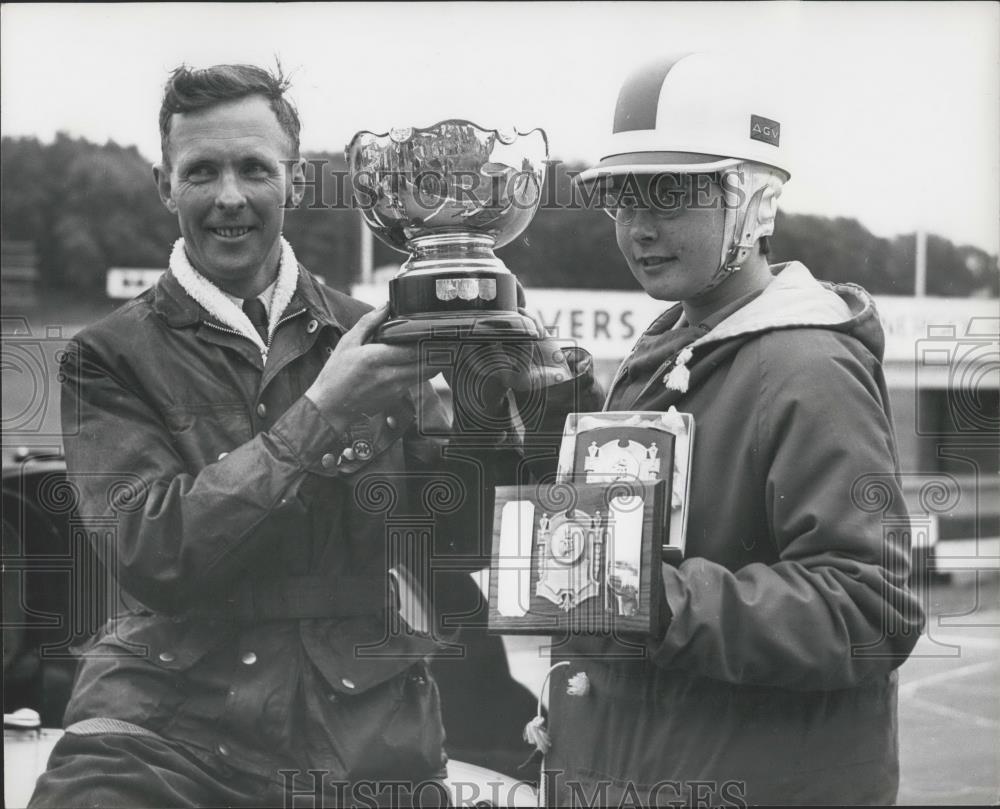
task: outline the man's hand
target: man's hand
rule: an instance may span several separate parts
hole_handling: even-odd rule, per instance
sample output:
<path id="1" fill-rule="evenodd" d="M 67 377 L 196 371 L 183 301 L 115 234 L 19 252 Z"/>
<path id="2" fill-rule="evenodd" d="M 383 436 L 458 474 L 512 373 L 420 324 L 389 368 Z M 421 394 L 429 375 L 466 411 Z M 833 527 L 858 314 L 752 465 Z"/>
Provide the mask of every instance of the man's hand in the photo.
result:
<path id="1" fill-rule="evenodd" d="M 499 432 L 508 428 L 510 410 L 507 400 L 508 391 L 536 405 L 545 399 L 547 389 L 571 379 L 573 374 L 558 343 L 545 335 L 545 328 L 536 320 L 541 339 L 506 342 L 470 338 L 452 345 L 454 363 L 443 372 L 452 390 L 457 426 L 463 432 Z M 527 317 L 532 316 L 522 308 L 520 312 Z"/>
<path id="2" fill-rule="evenodd" d="M 549 336 L 546 328 L 541 319 L 527 311 L 522 304 L 518 311 L 523 315 L 533 320 L 540 335 L 540 339 L 532 345 L 532 351 L 525 356 L 513 375 L 511 387 L 517 393 L 522 393 L 543 388 L 566 381 L 572 377 L 572 373 L 561 348 L 555 339 Z"/>
<path id="3" fill-rule="evenodd" d="M 393 346 L 369 342 L 375 331 L 388 317 L 388 303 L 361 317 L 354 327 L 342 337 L 318 376 L 305 395 L 319 407 L 335 429 L 342 432 L 362 414 L 372 415 L 382 411 L 389 405 L 396 402 L 412 388 L 434 376 L 439 370 L 420 362 L 418 346 Z"/>

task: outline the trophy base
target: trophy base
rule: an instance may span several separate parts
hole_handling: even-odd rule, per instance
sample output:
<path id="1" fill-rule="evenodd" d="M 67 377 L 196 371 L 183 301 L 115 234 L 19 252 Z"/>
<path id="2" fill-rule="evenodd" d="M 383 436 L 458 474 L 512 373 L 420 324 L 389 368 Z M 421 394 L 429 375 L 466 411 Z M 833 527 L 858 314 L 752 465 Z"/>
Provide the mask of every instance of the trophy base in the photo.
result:
<path id="1" fill-rule="evenodd" d="M 377 329 L 376 340 L 389 344 L 405 344 L 427 339 L 449 341 L 467 338 L 502 341 L 525 341 L 536 340 L 542 337 L 534 321 L 518 312 L 516 279 L 508 271 L 473 270 L 459 272 L 405 273 L 389 281 L 391 319 Z"/>
<path id="2" fill-rule="evenodd" d="M 471 312 L 462 314 L 436 314 L 432 315 L 394 318 L 386 322 L 377 330 L 375 338 L 378 342 L 389 344 L 407 344 L 425 340 L 453 341 L 470 338 L 475 339 L 518 342 L 538 340 L 541 336 L 534 321 L 518 313 L 488 313 Z"/>

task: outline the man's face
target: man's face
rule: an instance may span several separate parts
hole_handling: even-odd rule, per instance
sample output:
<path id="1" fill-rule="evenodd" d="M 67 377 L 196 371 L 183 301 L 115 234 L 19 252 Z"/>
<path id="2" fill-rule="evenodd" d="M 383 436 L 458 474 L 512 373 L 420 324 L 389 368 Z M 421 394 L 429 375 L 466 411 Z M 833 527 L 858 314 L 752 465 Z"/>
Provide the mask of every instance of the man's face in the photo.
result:
<path id="1" fill-rule="evenodd" d="M 285 204 L 297 202 L 292 178 L 302 171 L 300 164 L 289 170 L 292 155 L 290 139 L 282 130 L 266 99 L 255 95 L 196 112 L 173 115 L 169 139 L 170 167 L 155 166 L 154 173 L 163 203 L 177 215 L 191 265 L 226 291 L 243 298 L 258 293 L 273 281 L 277 270 Z"/>
<path id="2" fill-rule="evenodd" d="M 714 177 L 707 175 L 658 175 L 654 177 L 635 177 L 625 183 L 621 198 L 627 201 L 630 191 L 638 191 L 638 205 L 620 205 L 616 226 L 617 243 L 633 274 L 648 295 L 655 299 L 669 301 L 691 300 L 703 290 L 718 270 L 724 234 L 725 212 L 720 185 Z"/>

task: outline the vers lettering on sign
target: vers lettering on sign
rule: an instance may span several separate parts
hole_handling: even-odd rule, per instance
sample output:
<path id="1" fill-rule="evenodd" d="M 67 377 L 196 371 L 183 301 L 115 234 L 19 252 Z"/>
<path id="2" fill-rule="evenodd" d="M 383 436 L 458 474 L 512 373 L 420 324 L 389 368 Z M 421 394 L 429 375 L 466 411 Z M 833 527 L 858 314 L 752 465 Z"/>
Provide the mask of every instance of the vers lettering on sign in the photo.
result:
<path id="1" fill-rule="evenodd" d="M 539 310 L 539 315 L 545 327 L 556 337 L 582 340 L 626 340 L 632 338 L 636 332 L 632 310 L 625 309 L 612 312 L 605 309 L 574 309 Z"/>

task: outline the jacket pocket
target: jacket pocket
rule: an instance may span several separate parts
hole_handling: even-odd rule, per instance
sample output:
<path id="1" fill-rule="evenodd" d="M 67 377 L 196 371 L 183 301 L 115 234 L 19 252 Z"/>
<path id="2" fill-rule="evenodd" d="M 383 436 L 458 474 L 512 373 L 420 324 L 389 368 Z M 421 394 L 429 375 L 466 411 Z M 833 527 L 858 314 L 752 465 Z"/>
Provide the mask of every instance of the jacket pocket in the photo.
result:
<path id="1" fill-rule="evenodd" d="M 93 649 L 92 654 L 99 655 L 101 647 L 111 646 L 146 660 L 159 668 L 169 671 L 184 671 L 190 668 L 224 640 L 228 634 L 222 622 L 215 620 L 188 620 L 153 614 L 149 615 L 132 614 L 109 621 L 107 632 Z"/>
<path id="2" fill-rule="evenodd" d="M 421 661 L 413 665 L 401 678 L 402 692 L 398 707 L 382 735 L 383 743 L 393 754 L 393 758 L 405 764 L 405 768 L 416 776 L 429 777 L 443 773 L 447 759 L 444 753 L 445 733 L 442 723 L 438 688 L 425 663 Z"/>
<path id="3" fill-rule="evenodd" d="M 417 663 L 365 692 L 348 696 L 339 695 L 310 714 L 310 720 L 322 722 L 339 768 L 336 777 L 352 782 L 362 779 L 382 780 L 386 779 L 422 781 L 443 774 L 445 759 L 443 753 L 444 738 L 437 688 L 423 663 Z"/>
<path id="4" fill-rule="evenodd" d="M 193 474 L 197 472 L 253 438 L 252 421 L 243 402 L 175 405 L 165 411 L 165 421 L 175 447 Z"/>
<path id="5" fill-rule="evenodd" d="M 384 617 L 358 617 L 339 620 L 313 619 L 300 622 L 300 634 L 306 654 L 334 692 L 346 696 L 361 694 L 390 680 L 440 647 L 432 637 L 408 632 L 392 633 Z"/>

